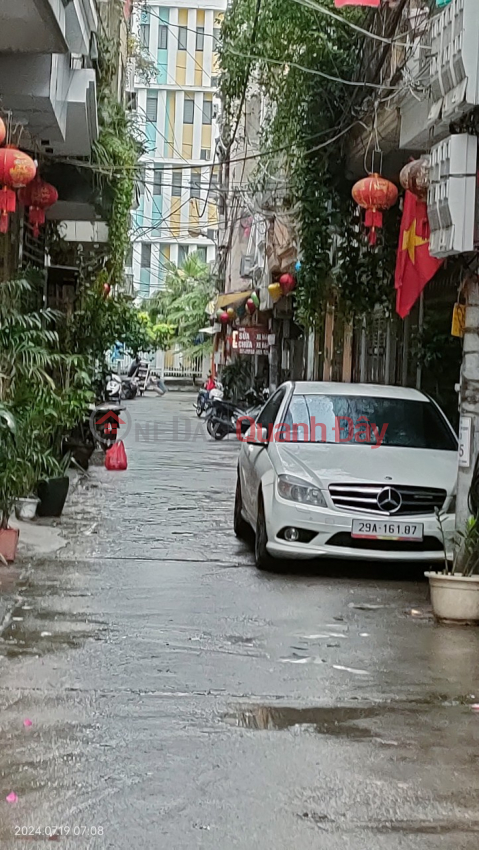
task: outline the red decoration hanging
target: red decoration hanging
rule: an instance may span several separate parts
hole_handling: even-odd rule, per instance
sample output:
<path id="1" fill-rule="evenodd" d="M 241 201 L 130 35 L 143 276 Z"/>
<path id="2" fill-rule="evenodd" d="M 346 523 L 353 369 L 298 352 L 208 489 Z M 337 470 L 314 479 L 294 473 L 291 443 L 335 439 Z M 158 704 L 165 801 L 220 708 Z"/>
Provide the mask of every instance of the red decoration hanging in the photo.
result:
<path id="1" fill-rule="evenodd" d="M 43 180 L 37 175 L 33 181 L 26 187 L 20 190 L 18 194 L 19 201 L 26 207 L 29 207 L 29 221 L 33 228 L 33 234 L 36 239 L 39 235 L 39 227 L 45 223 L 45 210 L 47 209 L 58 201 L 58 193 L 55 187 Z"/>
<path id="2" fill-rule="evenodd" d="M 229 321 L 229 317 L 227 312 L 226 311 L 222 311 L 219 317 L 221 323 L 223 324 L 227 324 Z"/>
<path id="3" fill-rule="evenodd" d="M 296 281 L 294 275 L 287 273 L 282 275 L 279 279 L 279 283 L 281 286 L 282 292 L 286 295 L 293 291 L 296 285 Z"/>
<path id="4" fill-rule="evenodd" d="M 377 240 L 377 229 L 381 228 L 383 223 L 382 211 L 386 210 L 393 206 L 397 201 L 398 197 L 398 190 L 395 185 L 378 174 L 372 174 L 356 183 L 353 187 L 352 192 L 352 197 L 357 204 L 366 210 L 365 221 L 365 225 L 369 230 L 369 245 L 375 245 Z"/>
<path id="5" fill-rule="evenodd" d="M 2 118 L 0 118 L 0 145 L 1 143 L 2 145 L 5 140 L 6 136 L 6 126 Z"/>
<path id="6" fill-rule="evenodd" d="M 16 206 L 16 197 L 13 190 L 27 186 L 35 177 L 36 171 L 36 166 L 34 162 L 28 155 L 12 146 L 8 146 L 0 150 L 0 180 L 1 188 L 0 193 L 1 197 L 0 210 L 0 233 L 8 232 L 9 214 L 15 212 Z"/>
<path id="7" fill-rule="evenodd" d="M 252 298 L 248 298 L 245 305 L 248 312 L 251 315 L 255 312 L 256 308 L 256 306 L 253 301 Z"/>

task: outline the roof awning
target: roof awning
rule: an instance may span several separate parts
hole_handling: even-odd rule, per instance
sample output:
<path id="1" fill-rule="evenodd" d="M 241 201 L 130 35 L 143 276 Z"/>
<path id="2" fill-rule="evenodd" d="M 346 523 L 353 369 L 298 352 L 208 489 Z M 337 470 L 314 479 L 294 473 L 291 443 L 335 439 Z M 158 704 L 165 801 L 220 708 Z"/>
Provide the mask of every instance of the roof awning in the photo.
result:
<path id="1" fill-rule="evenodd" d="M 250 289 L 245 291 L 235 292 L 226 293 L 219 296 L 217 300 L 217 308 L 226 307 L 238 304 L 242 301 L 246 300 L 251 295 L 253 290 Z"/>
<path id="2" fill-rule="evenodd" d="M 209 326 L 202 328 L 197 332 L 200 333 L 208 335 L 213 335 L 221 331 L 221 325 L 220 325 L 216 323 L 212 326 Z"/>

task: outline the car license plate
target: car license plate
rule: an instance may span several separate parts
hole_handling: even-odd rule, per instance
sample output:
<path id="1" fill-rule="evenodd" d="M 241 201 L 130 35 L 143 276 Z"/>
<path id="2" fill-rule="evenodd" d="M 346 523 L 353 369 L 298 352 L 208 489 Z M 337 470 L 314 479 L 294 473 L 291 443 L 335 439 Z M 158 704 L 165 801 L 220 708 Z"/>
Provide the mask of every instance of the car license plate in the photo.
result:
<path id="1" fill-rule="evenodd" d="M 423 540 L 423 523 L 399 522 L 388 520 L 364 520 L 354 519 L 352 525 L 352 537 L 358 539 L 386 540 L 401 541 L 412 541 Z"/>

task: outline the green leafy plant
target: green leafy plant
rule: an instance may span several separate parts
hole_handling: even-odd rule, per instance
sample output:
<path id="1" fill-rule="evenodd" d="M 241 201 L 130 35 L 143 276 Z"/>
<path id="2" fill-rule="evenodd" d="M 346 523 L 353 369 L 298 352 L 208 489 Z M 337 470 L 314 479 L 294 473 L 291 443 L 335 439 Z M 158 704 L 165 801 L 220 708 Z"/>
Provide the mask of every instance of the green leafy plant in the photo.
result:
<path id="1" fill-rule="evenodd" d="M 210 342 L 199 342 L 198 333 L 207 320 L 207 307 L 214 297 L 216 290 L 208 265 L 199 259 L 196 253 L 188 256 L 180 269 L 173 264 L 168 264 L 164 289 L 155 294 L 145 305 L 153 324 L 165 324 L 171 331 L 171 340 L 177 343 L 185 353 L 199 353 L 212 347 Z"/>

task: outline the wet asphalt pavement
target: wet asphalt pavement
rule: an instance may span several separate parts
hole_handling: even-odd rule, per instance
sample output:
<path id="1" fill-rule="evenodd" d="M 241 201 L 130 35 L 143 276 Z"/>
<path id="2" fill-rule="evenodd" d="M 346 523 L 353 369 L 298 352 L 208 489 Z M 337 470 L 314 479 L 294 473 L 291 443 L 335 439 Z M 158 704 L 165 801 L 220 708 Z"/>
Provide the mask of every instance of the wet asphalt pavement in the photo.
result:
<path id="1" fill-rule="evenodd" d="M 22 837 L 22 830 L 57 831 L 64 848 L 255 850 L 258 846 L 280 850 L 382 850 L 477 849 L 479 834 L 479 716 L 470 707 L 479 700 L 479 631 L 439 627 L 429 618 L 427 584 L 376 568 L 373 575 L 354 565 L 324 565 L 299 574 L 269 575 L 256 571 L 250 550 L 235 539 L 231 530 L 237 444 L 232 440 L 217 444 L 207 439 L 193 412 L 191 395 L 170 393 L 166 398 L 139 399 L 128 406 L 133 422 L 126 442 L 130 469 L 120 474 L 94 467 L 87 483 L 73 494 L 62 524 L 72 543 L 53 557 L 34 564 L 0 643 L 0 847 L 5 848 L 43 846 L 48 835 Z M 11 806 L 4 800 L 11 790 L 20 798 Z"/>

